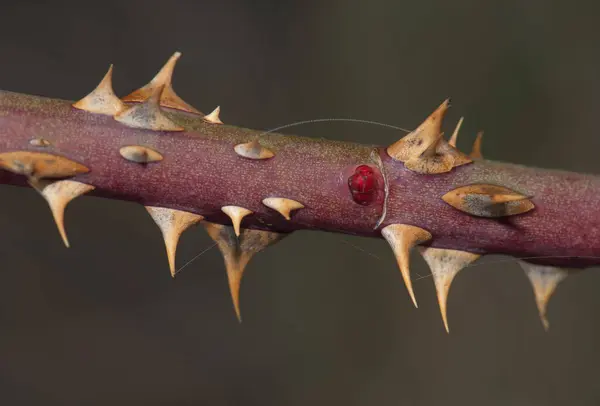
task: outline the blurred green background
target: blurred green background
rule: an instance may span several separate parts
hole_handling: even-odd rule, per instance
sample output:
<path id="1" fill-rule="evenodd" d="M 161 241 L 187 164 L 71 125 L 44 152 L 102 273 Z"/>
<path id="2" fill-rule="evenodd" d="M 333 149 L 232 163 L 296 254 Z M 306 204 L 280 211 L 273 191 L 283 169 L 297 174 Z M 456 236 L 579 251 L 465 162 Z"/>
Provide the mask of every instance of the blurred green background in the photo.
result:
<path id="1" fill-rule="evenodd" d="M 550 333 L 543 333 L 528 280 L 518 265 L 506 257 L 491 256 L 458 274 L 449 298 L 450 336 L 444 331 L 428 269 L 420 255 L 413 256 L 413 281 L 420 308 L 414 310 L 386 242 L 326 233 L 298 232 L 253 259 L 240 292 L 244 322 L 239 326 L 233 312 L 220 253 L 215 247 L 194 260 L 172 281 L 159 230 L 140 205 L 89 197 L 77 200 L 67 209 L 66 225 L 73 248 L 64 249 L 45 202 L 33 190 L 2 186 L 0 266 L 0 403 L 8 405 L 261 405 L 356 405 L 600 405 L 600 319 L 594 317 L 600 307 L 600 274 L 592 269 L 566 279 L 549 305 Z M 412 129 L 448 95 L 454 102 L 446 123 L 447 135 L 461 115 L 466 117 L 458 146 L 467 152 L 477 130 L 485 130 L 483 153 L 488 159 L 592 173 L 600 172 L 598 123 L 600 80 L 600 3 L 588 1 L 345 1 L 111 1 L 45 2 L 4 0 L 0 9 L 0 89 L 74 100 L 88 93 L 114 62 L 114 87 L 121 96 L 146 83 L 175 50 L 183 52 L 173 83 L 181 97 L 206 113 L 221 104 L 224 122 L 264 130 L 303 120 L 340 117 L 378 121 Z M 296 126 L 283 132 L 386 145 L 403 135 L 388 128 L 364 124 L 335 122 Z M 180 267 L 212 244 L 201 227 L 184 233 L 177 256 Z"/>

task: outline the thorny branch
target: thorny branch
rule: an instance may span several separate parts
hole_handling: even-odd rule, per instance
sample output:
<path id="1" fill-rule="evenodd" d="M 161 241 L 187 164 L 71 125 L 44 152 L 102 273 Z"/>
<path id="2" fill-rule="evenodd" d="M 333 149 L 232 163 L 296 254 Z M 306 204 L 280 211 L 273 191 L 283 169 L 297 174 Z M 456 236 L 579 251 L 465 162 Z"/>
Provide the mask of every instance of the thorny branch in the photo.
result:
<path id="1" fill-rule="evenodd" d="M 112 90 L 112 67 L 94 91 L 76 103 L 2 91 L 0 101 L 0 183 L 34 187 L 48 201 L 64 243 L 69 246 L 62 218 L 68 202 L 85 193 L 104 197 L 138 202 L 144 205 L 163 233 L 172 274 L 175 270 L 175 253 L 180 234 L 194 224 L 202 223 L 224 255 L 235 310 L 240 318 L 238 295 L 244 268 L 252 256 L 295 230 L 308 229 L 383 238 L 391 245 L 410 295 L 416 307 L 409 267 L 409 253 L 417 246 L 431 268 L 446 329 L 446 299 L 452 280 L 459 270 L 487 254 L 504 254 L 519 258 L 533 285 L 542 321 L 547 329 L 546 305 L 557 284 L 572 271 L 600 263 L 600 177 L 553 170 L 546 170 L 484 160 L 480 153 L 480 135 L 473 152 L 468 156 L 455 148 L 460 122 L 450 140 L 446 141 L 440 129 L 449 104 L 446 100 L 418 127 L 387 148 L 262 132 L 222 124 L 219 106 L 207 116 L 180 99 L 171 86 L 172 73 L 180 54 L 176 52 L 151 82 L 120 100 Z"/>

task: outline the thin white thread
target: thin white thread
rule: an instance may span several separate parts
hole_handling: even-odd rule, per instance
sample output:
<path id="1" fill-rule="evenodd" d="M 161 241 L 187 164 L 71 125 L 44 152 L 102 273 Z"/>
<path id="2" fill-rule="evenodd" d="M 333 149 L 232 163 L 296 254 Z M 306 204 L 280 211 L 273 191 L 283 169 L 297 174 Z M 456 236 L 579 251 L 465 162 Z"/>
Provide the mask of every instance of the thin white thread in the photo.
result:
<path id="1" fill-rule="evenodd" d="M 349 245 L 357 250 L 375 258 L 378 260 L 381 260 L 381 258 L 360 247 L 353 244 L 346 240 L 342 239 L 340 241 L 344 243 Z"/>
<path id="2" fill-rule="evenodd" d="M 599 256 L 576 256 L 571 255 L 567 256 L 537 256 L 525 257 L 502 259 L 472 263 L 462 268 L 463 269 L 471 267 L 486 265 L 490 265 L 500 263 L 512 262 L 516 262 L 520 260 L 539 259 L 566 258 L 598 259 L 600 258 Z M 360 247 L 342 239 L 341 242 L 345 243 L 349 245 L 357 250 L 375 258 L 378 260 L 381 260 L 381 258 Z M 431 273 L 425 276 L 421 276 L 415 273 L 418 277 L 413 280 L 415 282 L 432 276 Z M 489 254 L 492 255 L 503 255 L 501 254 Z"/>
<path id="3" fill-rule="evenodd" d="M 177 275 L 180 272 L 186 267 L 199 257 L 217 245 L 218 244 L 214 243 L 212 245 L 202 251 L 185 264 L 183 266 L 176 270 L 175 274 L 173 275 Z"/>
<path id="4" fill-rule="evenodd" d="M 309 124 L 321 122 L 335 122 L 340 121 L 360 123 L 375 125 L 391 128 L 403 131 L 407 133 L 412 132 L 404 128 L 388 124 L 375 121 L 358 119 L 348 118 L 323 118 L 321 119 L 316 119 L 300 121 L 288 124 L 278 127 L 269 130 L 259 134 L 259 136 L 283 129 L 291 127 L 305 124 Z"/>
<path id="5" fill-rule="evenodd" d="M 594 259 L 599 259 L 600 257 L 596 256 L 575 256 L 571 255 L 569 256 L 542 256 L 520 257 L 516 258 L 502 259 L 491 261 L 487 261 L 479 262 L 467 265 L 463 269 L 471 267 L 486 265 L 491 265 L 501 263 L 516 262 L 520 260 L 541 259 L 571 258 Z M 414 280 L 417 281 L 432 276 L 431 273 Z M 503 255 L 501 254 L 489 254 L 492 255 Z"/>

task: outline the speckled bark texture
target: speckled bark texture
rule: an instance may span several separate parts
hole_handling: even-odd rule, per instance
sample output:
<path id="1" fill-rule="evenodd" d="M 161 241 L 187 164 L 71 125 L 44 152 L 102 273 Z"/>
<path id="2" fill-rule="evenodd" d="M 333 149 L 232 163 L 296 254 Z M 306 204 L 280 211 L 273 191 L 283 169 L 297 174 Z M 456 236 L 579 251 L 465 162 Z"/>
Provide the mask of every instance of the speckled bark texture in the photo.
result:
<path id="1" fill-rule="evenodd" d="M 285 232 L 301 229 L 315 229 L 381 238 L 380 230 L 387 225 L 398 223 L 418 226 L 429 231 L 434 237 L 424 245 L 482 253 L 500 253 L 520 257 L 539 257 L 530 261 L 558 266 L 581 267 L 600 264 L 600 179 L 596 176 L 530 168 L 517 165 L 480 160 L 457 167 L 446 173 L 431 175 L 419 174 L 406 169 L 403 163 L 390 158 L 383 147 L 282 135 L 205 122 L 200 115 L 165 109 L 169 118 L 186 130 L 181 132 L 161 132 L 128 128 L 111 117 L 74 109 L 70 102 L 0 91 L 0 153 L 12 151 L 41 151 L 59 155 L 84 164 L 91 171 L 71 179 L 95 186 L 92 195 L 135 201 L 147 206 L 174 208 L 199 214 L 214 223 L 232 224 L 220 207 L 231 205 L 245 207 L 254 213 L 244 219 L 243 227 Z M 484 183 L 504 186 L 531 198 L 536 209 L 523 214 L 496 219 L 474 217 L 455 209 L 440 198 L 452 189 L 474 183 Z M 362 205 L 355 202 L 348 187 L 348 179 L 359 165 L 368 165 L 377 169 L 379 192 L 372 204 Z M 127 161 L 118 151 L 126 145 L 139 145 L 154 149 L 165 157 L 162 161 L 144 164 Z M 263 146 L 276 155 L 266 160 L 246 159 L 235 153 L 234 146 L 254 140 L 258 135 Z M 261 202 L 267 197 L 282 197 L 300 202 L 306 207 L 294 212 L 290 221 Z M 0 183 L 26 185 L 24 177 L 1 171 Z M 47 140 L 49 145 L 29 143 L 36 138 Z"/>

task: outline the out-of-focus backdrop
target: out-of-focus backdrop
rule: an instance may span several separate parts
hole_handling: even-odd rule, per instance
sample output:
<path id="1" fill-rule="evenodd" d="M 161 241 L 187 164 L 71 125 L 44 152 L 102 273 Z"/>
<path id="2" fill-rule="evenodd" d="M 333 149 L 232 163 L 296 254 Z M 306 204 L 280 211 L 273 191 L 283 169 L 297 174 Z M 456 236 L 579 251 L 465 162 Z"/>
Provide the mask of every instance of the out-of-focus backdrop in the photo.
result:
<path id="1" fill-rule="evenodd" d="M 538 318 L 530 285 L 519 265 L 505 257 L 489 257 L 458 274 L 449 298 L 450 336 L 444 332 L 429 272 L 420 256 L 413 257 L 413 278 L 420 309 L 413 308 L 388 245 L 382 240 L 300 231 L 259 255 L 250 264 L 240 293 L 244 323 L 238 324 L 232 308 L 220 253 L 214 247 L 195 259 L 172 281 L 159 231 L 143 208 L 135 204 L 89 197 L 76 200 L 67 211 L 66 224 L 73 248 L 63 247 L 45 202 L 32 190 L 1 185 L 0 218 L 0 403 L 6 405 L 238 405 L 245 406 L 544 405 L 595 405 L 600 403 L 600 294 L 600 274 L 595 268 L 571 277 L 560 286 L 549 307 L 550 332 L 545 334 Z M 600 173 L 598 120 L 600 109 L 600 3 L 577 1 L 336 1 L 112 1 L 45 2 L 5 0 L 0 7 L 0 89 L 73 100 L 88 94 L 114 62 L 114 86 L 121 96 L 146 83 L 174 51 L 182 51 L 173 86 L 184 99 L 206 113 L 221 104 L 224 122 L 264 130 L 298 121 L 323 118 L 362 119 L 413 128 L 448 95 L 454 101 L 445 126 L 448 134 L 460 116 L 466 116 L 458 147 L 468 151 L 478 129 L 485 130 L 483 152 L 488 159 L 592 173 Z M 334 122 L 296 126 L 283 132 L 386 145 L 401 137 L 402 132 L 374 125 Z M 184 234 L 177 254 L 180 267 L 212 244 L 200 226 Z"/>

